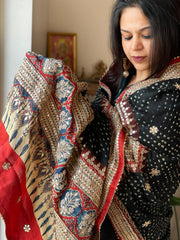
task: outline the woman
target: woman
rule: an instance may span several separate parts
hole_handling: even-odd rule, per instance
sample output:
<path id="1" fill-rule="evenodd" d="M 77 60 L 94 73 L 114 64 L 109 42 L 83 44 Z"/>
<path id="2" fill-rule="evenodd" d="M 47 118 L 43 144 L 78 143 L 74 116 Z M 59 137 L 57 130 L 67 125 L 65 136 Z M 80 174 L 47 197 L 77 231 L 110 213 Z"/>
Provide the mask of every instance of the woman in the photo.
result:
<path id="1" fill-rule="evenodd" d="M 180 102 L 179 96 L 180 84 L 180 50 L 179 2 L 171 0 L 159 1 L 155 0 L 127 1 L 117 0 L 112 15 L 111 36 L 114 61 L 108 72 L 104 75 L 100 82 L 100 86 L 95 100 L 91 107 L 84 94 L 86 88 L 85 84 L 78 82 L 76 78 L 66 66 L 60 61 L 45 58 L 32 53 L 27 53 L 22 65 L 15 77 L 14 86 L 10 94 L 6 110 L 0 126 L 1 131 L 0 142 L 0 211 L 6 223 L 6 231 L 8 239 L 18 240 L 33 239 L 103 239 L 132 239 L 165 240 L 170 238 L 170 220 L 172 213 L 169 202 L 179 185 L 179 134 L 178 130 Z"/>
<path id="2" fill-rule="evenodd" d="M 112 94 L 111 102 L 116 105 L 122 104 L 124 97 L 124 106 L 130 107 L 132 112 L 128 110 L 129 114 L 132 118 L 132 124 L 125 119 L 129 119 L 120 108 L 120 112 L 125 130 L 129 138 L 126 143 L 124 148 L 125 156 L 125 165 L 124 176 L 119 185 L 116 195 L 120 201 L 121 206 L 132 218 L 130 223 L 135 225 L 141 236 L 133 239 L 169 239 L 170 235 L 169 231 L 170 219 L 172 215 L 171 209 L 169 206 L 169 200 L 177 187 L 179 183 L 179 168 L 178 161 L 180 152 L 179 147 L 180 143 L 179 132 L 177 128 L 180 104 L 175 104 L 167 97 L 177 94 L 173 101 L 179 102 L 179 92 L 172 89 L 179 89 L 179 83 L 175 82 L 180 77 L 179 66 L 180 40 L 180 4 L 176 1 L 116 1 L 112 15 L 111 30 L 112 50 L 114 57 L 114 64 L 110 70 L 101 81 L 110 87 Z M 110 221 L 107 217 L 102 227 L 102 239 L 116 239 L 113 228 L 110 228 Z M 117 216 L 116 222 L 113 220 L 114 216 L 110 216 L 112 224 L 122 239 L 130 239 L 128 233 L 124 236 L 118 226 L 120 221 Z M 138 153 L 140 145 L 144 148 L 144 159 L 139 158 Z M 167 110 L 166 105 L 171 106 L 175 106 L 171 109 Z M 172 111 L 175 114 L 173 118 L 170 117 Z M 124 66 L 124 73 L 121 66 Z M 169 130 L 171 128 L 175 129 L 173 131 Z"/>

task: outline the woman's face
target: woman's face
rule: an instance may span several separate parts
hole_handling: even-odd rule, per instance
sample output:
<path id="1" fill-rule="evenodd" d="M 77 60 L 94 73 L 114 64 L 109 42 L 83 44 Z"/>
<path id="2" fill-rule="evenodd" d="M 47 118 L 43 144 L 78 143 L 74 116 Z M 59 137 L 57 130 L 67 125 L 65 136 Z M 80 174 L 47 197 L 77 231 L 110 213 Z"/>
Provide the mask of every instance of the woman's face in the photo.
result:
<path id="1" fill-rule="evenodd" d="M 146 78 L 150 75 L 150 71 L 151 51 L 152 38 L 151 33 L 151 27 L 148 19 L 144 14 L 140 7 L 128 7 L 123 10 L 120 20 L 120 29 L 122 37 L 122 45 L 124 52 L 128 58 L 135 68 L 136 70 L 136 76 L 138 76 L 142 80 Z"/>

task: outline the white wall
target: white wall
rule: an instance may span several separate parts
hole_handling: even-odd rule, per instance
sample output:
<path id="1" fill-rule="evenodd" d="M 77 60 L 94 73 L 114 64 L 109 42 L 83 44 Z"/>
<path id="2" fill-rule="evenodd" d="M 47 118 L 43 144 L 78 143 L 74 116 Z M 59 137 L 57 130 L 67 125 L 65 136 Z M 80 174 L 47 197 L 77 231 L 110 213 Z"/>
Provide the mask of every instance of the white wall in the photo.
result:
<path id="1" fill-rule="evenodd" d="M 4 46 L 4 82 L 5 80 L 4 87 L 4 91 L 3 95 L 5 99 L 13 80 L 14 75 L 17 71 L 18 67 L 21 63 L 26 51 L 31 50 L 32 28 L 32 0 L 5 0 L 4 3 Z"/>
<path id="2" fill-rule="evenodd" d="M 3 96 L 4 76 L 3 69 L 4 71 L 4 36 L 3 38 L 4 34 L 4 1 L 6 0 L 0 0 L 0 118 L 3 110 Z"/>
<path id="3" fill-rule="evenodd" d="M 1 109 L 0 107 L 0 116 L 2 116 L 2 113 L 5 106 L 6 102 L 7 95 L 12 85 L 14 76 L 16 72 L 24 57 L 26 51 L 31 50 L 32 34 L 32 0 L 0 0 L 0 32 L 1 36 L 0 41 L 0 94 L 1 97 L 0 102 Z M 5 240 L 4 227 L 0 219 L 0 240 Z"/>
<path id="4" fill-rule="evenodd" d="M 50 1 L 48 0 L 34 0 L 33 3 L 33 18 L 32 37 L 32 50 L 37 53 L 41 54 L 44 56 L 46 56 L 46 44 L 48 27 L 49 17 L 49 7 Z"/>
<path id="5" fill-rule="evenodd" d="M 47 32 L 77 33 L 77 74 L 80 75 L 83 66 L 87 75 L 92 74 L 95 66 L 99 60 L 103 60 L 106 64 L 106 65 L 110 65 L 112 60 L 109 45 L 109 31 L 110 15 L 112 7 L 114 0 L 93 0 L 89 1 L 81 0 L 34 0 L 33 29 L 32 47 L 33 51 L 46 55 L 47 41 Z"/>

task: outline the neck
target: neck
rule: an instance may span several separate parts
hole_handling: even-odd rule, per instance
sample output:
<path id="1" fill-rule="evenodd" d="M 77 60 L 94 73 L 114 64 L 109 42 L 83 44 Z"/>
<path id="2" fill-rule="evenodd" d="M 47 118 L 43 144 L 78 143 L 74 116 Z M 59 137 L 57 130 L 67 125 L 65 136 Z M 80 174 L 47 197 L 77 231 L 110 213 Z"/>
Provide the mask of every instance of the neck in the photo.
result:
<path id="1" fill-rule="evenodd" d="M 147 77 L 148 79 L 149 74 L 140 72 L 137 71 L 135 75 L 134 74 L 130 80 L 128 85 L 137 83 L 142 81 L 146 79 Z"/>

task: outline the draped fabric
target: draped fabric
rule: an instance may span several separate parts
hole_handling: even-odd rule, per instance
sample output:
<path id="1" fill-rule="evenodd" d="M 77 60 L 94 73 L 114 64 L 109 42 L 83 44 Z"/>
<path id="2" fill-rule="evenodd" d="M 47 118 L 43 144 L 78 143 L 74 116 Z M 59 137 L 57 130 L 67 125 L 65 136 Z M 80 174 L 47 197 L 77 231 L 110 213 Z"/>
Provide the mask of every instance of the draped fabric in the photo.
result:
<path id="1" fill-rule="evenodd" d="M 179 121 L 180 61 L 179 57 L 172 61 L 164 73 L 157 77 L 139 83 L 129 87 L 117 98 L 115 105 L 110 104 L 110 90 L 101 82 L 95 101 L 91 106 L 85 95 L 87 85 L 79 81 L 68 67 L 58 60 L 43 57 L 34 53 L 27 53 L 19 70 L 15 77 L 13 86 L 8 96 L 8 100 L 0 127 L 0 212 L 6 224 L 6 233 L 8 240 L 42 239 L 47 240 L 62 239 L 100 239 L 100 228 L 107 215 L 110 222 L 118 239 L 167 239 L 162 236 L 168 236 L 169 222 L 171 215 L 169 201 L 179 185 Z M 161 231 L 157 231 L 156 224 L 161 227 Z"/>

